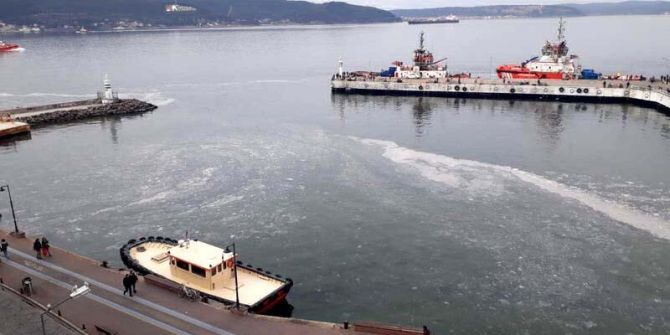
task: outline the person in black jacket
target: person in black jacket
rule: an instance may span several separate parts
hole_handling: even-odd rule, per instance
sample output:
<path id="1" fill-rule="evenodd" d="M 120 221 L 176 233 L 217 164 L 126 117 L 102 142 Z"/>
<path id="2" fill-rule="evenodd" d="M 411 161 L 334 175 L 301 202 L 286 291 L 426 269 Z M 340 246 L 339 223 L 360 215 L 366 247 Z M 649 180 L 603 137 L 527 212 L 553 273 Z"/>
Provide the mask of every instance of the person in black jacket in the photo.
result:
<path id="1" fill-rule="evenodd" d="M 4 257 L 8 259 L 8 246 L 9 246 L 8 242 L 4 239 L 2 239 L 0 245 L 0 252 L 2 252 L 4 256 Z"/>
<path id="2" fill-rule="evenodd" d="M 133 292 L 131 287 L 131 283 L 132 279 L 131 279 L 129 274 L 126 274 L 123 279 L 123 282 L 124 290 L 123 294 L 129 293 L 130 298 L 131 297 L 133 296 Z"/>
<path id="3" fill-rule="evenodd" d="M 130 278 L 130 282 L 131 292 L 135 294 L 137 293 L 136 288 L 136 284 L 138 280 L 138 276 L 136 275 L 134 271 L 130 271 L 129 278 Z M 131 295 L 132 297 L 132 294 Z"/>
<path id="4" fill-rule="evenodd" d="M 39 238 L 34 240 L 33 249 L 36 253 L 36 258 L 41 259 L 42 259 L 41 252 L 42 246 Z"/>

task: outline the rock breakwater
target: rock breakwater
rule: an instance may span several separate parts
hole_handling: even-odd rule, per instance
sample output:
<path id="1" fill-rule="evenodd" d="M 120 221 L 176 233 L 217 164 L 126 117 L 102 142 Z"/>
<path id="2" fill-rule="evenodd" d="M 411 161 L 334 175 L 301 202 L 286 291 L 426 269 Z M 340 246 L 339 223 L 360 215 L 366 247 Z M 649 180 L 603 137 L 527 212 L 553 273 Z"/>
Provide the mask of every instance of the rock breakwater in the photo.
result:
<path id="1" fill-rule="evenodd" d="M 158 108 L 155 105 L 135 99 L 124 99 L 108 104 L 102 104 L 76 109 L 68 109 L 48 111 L 35 113 L 15 114 L 14 119 L 18 121 L 25 122 L 31 125 L 43 125 L 72 122 L 87 119 L 107 116 L 140 114 L 152 111 Z"/>

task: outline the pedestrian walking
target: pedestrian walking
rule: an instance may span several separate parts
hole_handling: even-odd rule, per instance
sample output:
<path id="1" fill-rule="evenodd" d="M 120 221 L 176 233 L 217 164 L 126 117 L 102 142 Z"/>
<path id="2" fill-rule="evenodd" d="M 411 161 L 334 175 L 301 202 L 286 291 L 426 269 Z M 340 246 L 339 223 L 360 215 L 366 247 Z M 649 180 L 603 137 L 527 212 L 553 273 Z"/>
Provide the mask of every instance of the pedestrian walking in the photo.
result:
<path id="1" fill-rule="evenodd" d="M 42 246 L 39 238 L 36 238 L 33 245 L 33 249 L 36 253 L 36 258 L 41 259 L 42 259 L 41 252 Z"/>
<path id="2" fill-rule="evenodd" d="M 45 257 L 51 257 L 49 241 L 45 238 L 47 237 L 42 237 L 41 241 L 41 245 L 42 255 Z"/>
<path id="3" fill-rule="evenodd" d="M 9 245 L 7 241 L 4 239 L 2 239 L 0 243 L 0 250 L 2 253 L 4 257 L 8 259 L 8 249 Z"/>
<path id="4" fill-rule="evenodd" d="M 129 293 L 130 298 L 131 297 L 133 296 L 133 292 L 131 287 L 131 283 L 132 279 L 131 279 L 129 274 L 126 274 L 124 277 L 122 282 L 123 282 L 124 289 L 123 293 L 125 297 L 126 293 Z"/>
<path id="5" fill-rule="evenodd" d="M 132 293 L 136 294 L 137 293 L 136 288 L 136 284 L 138 280 L 138 276 L 136 275 L 134 271 L 130 271 L 130 276 L 129 274 L 130 280 L 130 284 Z"/>

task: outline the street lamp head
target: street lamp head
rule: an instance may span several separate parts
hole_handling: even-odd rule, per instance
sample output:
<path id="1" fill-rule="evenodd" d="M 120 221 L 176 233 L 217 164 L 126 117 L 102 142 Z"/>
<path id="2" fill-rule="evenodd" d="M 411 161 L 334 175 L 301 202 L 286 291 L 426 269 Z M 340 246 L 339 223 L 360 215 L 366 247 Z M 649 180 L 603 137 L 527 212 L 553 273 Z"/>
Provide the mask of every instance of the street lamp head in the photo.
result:
<path id="1" fill-rule="evenodd" d="M 85 283 L 80 287 L 74 286 L 70 294 L 70 298 L 75 299 L 84 295 L 88 294 L 90 291 L 89 285 L 87 282 L 83 282 Z"/>

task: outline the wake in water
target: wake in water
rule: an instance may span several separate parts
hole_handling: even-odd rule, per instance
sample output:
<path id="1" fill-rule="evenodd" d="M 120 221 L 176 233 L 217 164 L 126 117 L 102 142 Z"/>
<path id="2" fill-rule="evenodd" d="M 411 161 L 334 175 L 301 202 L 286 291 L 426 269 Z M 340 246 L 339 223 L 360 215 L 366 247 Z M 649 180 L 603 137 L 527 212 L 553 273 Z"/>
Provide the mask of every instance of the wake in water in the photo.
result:
<path id="1" fill-rule="evenodd" d="M 160 92 L 156 92 L 136 93 L 130 92 L 132 93 L 124 93 L 120 94 L 120 98 L 125 99 L 132 98 L 148 102 L 157 106 L 165 106 L 171 104 L 176 100 L 174 98 L 166 97 Z"/>
<path id="2" fill-rule="evenodd" d="M 562 184 L 533 173 L 506 166 L 496 165 L 469 160 L 459 159 L 443 155 L 417 151 L 400 146 L 393 142 L 380 140 L 353 138 L 365 144 L 377 146 L 382 148 L 384 157 L 396 163 L 412 167 L 427 179 L 444 184 L 451 187 L 482 190 L 491 190 L 502 189 L 502 180 L 517 180 L 534 185 L 542 190 L 567 198 L 572 199 L 594 210 L 602 213 L 613 219 L 650 233 L 657 237 L 670 240 L 670 223 L 657 216 L 652 215 L 618 202 L 605 199 L 595 194 Z"/>

